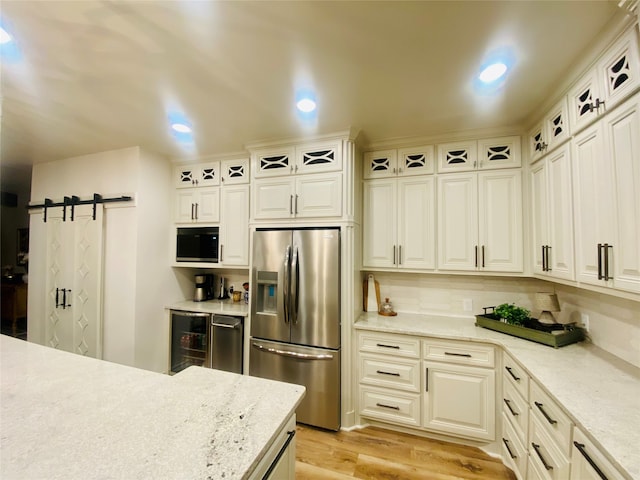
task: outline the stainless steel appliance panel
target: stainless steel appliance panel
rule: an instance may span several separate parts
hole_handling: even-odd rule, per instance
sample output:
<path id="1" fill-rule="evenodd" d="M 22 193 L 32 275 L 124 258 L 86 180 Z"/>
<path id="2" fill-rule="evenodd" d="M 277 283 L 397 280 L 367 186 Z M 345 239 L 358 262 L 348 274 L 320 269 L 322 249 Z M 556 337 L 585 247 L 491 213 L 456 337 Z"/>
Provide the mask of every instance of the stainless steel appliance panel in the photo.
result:
<path id="1" fill-rule="evenodd" d="M 290 341 L 290 331 L 289 320 L 285 313 L 284 302 L 288 300 L 287 292 L 288 284 L 289 265 L 288 260 L 291 254 L 291 230 L 271 230 L 254 232 L 253 251 L 253 260 L 252 289 L 255 289 L 255 299 L 252 304 L 251 336 L 286 342 Z"/>
<path id="2" fill-rule="evenodd" d="M 340 427 L 340 350 L 304 347 L 285 343 L 252 339 L 250 345 L 250 375 L 265 378 L 306 386 L 306 395 L 296 411 L 297 421 L 303 423 L 331 430 L 337 431 Z"/>
<path id="3" fill-rule="evenodd" d="M 290 305 L 291 343 L 335 349 L 340 348 L 340 229 L 305 229 L 293 231 L 291 269 L 291 301 Z"/>
<path id="4" fill-rule="evenodd" d="M 210 367 L 216 369 L 241 374 L 243 365 L 243 319 L 240 317 L 235 317 L 219 315 L 214 315 L 211 321 L 210 336 Z"/>

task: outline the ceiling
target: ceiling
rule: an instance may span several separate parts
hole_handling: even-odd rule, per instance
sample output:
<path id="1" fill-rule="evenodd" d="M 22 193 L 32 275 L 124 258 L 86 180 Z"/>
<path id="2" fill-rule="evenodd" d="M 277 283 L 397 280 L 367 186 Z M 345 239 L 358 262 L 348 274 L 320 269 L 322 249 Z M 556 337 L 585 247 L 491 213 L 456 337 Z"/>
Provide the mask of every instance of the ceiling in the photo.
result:
<path id="1" fill-rule="evenodd" d="M 522 125 L 572 64 L 609 21 L 622 14 L 613 1 L 448 1 L 444 2 L 354 1 L 293 2 L 271 1 L 55 1 L 3 0 L 0 5 L 2 21 L 16 37 L 22 60 L 3 61 L 1 77 L 2 108 L 1 151 L 3 167 L 16 169 L 36 163 L 136 145 L 175 159 L 241 151 L 248 142 L 339 132 L 352 127 L 360 128 L 363 141 L 370 143 L 401 137 L 424 136 L 464 130 Z M 473 79 L 489 52 L 505 47 L 511 50 L 515 63 L 503 86 L 491 94 L 476 92 Z M 181 111 L 192 121 L 195 143 L 189 148 L 182 147 L 170 134 L 166 119 L 169 111 Z M 315 119 L 300 120 L 293 102 L 298 88 L 313 88 L 319 105 Z"/>

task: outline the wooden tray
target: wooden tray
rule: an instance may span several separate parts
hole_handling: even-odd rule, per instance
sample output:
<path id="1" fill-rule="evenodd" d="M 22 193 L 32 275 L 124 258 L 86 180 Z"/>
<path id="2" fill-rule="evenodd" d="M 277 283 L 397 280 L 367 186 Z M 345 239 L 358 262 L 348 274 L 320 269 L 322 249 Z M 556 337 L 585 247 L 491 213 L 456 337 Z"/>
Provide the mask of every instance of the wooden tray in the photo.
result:
<path id="1" fill-rule="evenodd" d="M 584 340 L 584 333 L 583 329 L 575 327 L 571 329 L 563 330 L 562 333 L 555 334 L 542 331 L 521 326 L 508 324 L 502 321 L 497 316 L 490 314 L 485 315 L 476 315 L 476 325 L 482 327 L 535 342 L 547 345 L 557 348 Z"/>

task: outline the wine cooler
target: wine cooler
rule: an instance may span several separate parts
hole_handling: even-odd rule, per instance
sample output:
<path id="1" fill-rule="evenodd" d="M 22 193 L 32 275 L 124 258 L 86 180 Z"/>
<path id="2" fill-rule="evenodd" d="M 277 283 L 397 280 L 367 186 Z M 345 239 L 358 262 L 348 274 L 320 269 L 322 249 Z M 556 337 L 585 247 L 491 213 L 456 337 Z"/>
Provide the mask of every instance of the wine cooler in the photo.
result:
<path id="1" fill-rule="evenodd" d="M 170 361 L 171 365 L 170 372 L 174 374 L 192 365 L 210 367 L 209 348 L 209 332 L 211 321 L 211 314 L 207 313 L 175 311 L 171 311 L 171 354 Z"/>

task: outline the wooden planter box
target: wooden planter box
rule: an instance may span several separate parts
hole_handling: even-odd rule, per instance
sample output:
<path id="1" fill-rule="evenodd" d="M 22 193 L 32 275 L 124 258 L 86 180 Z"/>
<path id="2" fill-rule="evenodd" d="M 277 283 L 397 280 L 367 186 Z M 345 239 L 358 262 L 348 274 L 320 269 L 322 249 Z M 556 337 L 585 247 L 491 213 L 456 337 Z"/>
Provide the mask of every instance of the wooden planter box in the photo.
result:
<path id="1" fill-rule="evenodd" d="M 476 315 L 476 325 L 482 327 L 535 342 L 547 345 L 557 348 L 584 340 L 584 331 L 580 328 L 575 327 L 571 329 L 562 330 L 557 333 L 551 333 L 527 327 L 509 324 L 500 320 L 496 315 L 490 314 L 484 315 Z"/>

